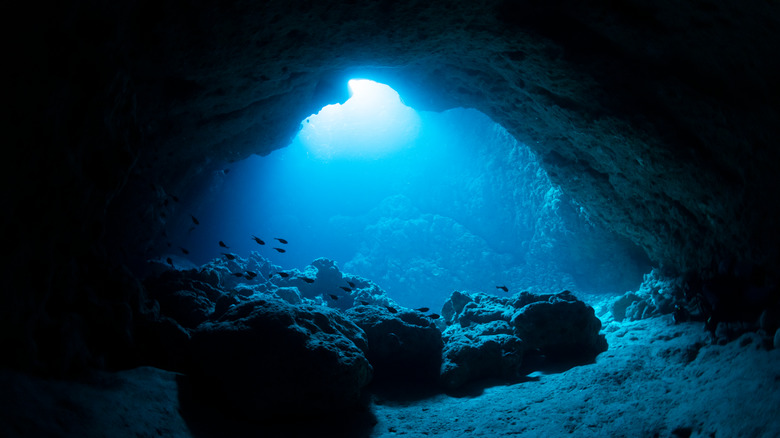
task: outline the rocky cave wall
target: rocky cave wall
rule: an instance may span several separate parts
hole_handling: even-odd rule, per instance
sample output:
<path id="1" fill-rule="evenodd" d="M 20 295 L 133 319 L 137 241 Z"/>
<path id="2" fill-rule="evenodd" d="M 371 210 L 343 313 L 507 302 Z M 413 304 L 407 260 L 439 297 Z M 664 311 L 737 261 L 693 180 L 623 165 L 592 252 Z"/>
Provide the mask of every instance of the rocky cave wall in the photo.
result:
<path id="1" fill-rule="evenodd" d="M 2 337 L 15 353 L 11 361 L 23 366 L 61 356 L 62 345 L 76 343 L 88 350 L 129 336 L 122 328 L 95 334 L 104 321 L 127 320 L 137 310 L 139 289 L 121 263 L 131 264 L 162 243 L 168 217 L 184 209 L 208 171 L 229 162 L 285 146 L 303 119 L 325 105 L 346 99 L 346 80 L 356 74 L 389 84 L 417 109 L 473 107 L 487 114 L 535 152 L 554 181 L 610 228 L 642 245 L 653 260 L 675 272 L 699 271 L 722 259 L 776 267 L 778 232 L 775 222 L 780 179 L 776 178 L 780 60 L 775 54 L 779 41 L 780 5 L 758 0 L 737 3 L 702 0 L 687 2 L 632 0 L 330 2 L 237 0 L 229 2 L 73 2 L 21 12 L 7 29 L 13 81 L 7 118 L 12 146 L 2 172 L 9 214 L 3 216 L 13 260 L 6 265 Z"/>

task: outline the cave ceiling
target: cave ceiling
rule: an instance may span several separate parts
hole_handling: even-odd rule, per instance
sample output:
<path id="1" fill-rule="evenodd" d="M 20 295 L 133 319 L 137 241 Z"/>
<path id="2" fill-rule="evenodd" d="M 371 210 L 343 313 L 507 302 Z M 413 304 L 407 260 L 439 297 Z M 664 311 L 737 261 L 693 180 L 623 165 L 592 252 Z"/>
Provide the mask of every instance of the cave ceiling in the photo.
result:
<path id="1" fill-rule="evenodd" d="M 78 150 L 77 160 L 99 162 L 106 169 L 91 173 L 82 169 L 75 184 L 90 185 L 91 197 L 78 199 L 100 214 L 109 214 L 104 234 L 119 235 L 125 254 L 142 251 L 133 244 L 154 238 L 161 228 L 133 226 L 144 213 L 128 216 L 127 211 L 145 210 L 159 192 L 184 194 L 193 191 L 209 169 L 286 146 L 299 128 L 300 122 L 327 104 L 346 101 L 348 78 L 360 76 L 391 85 L 414 109 L 439 111 L 455 107 L 477 108 L 533 149 L 554 181 L 611 229 L 641 245 L 654 262 L 678 271 L 702 269 L 717 259 L 731 257 L 757 264 L 777 263 L 778 230 L 774 222 L 780 183 L 776 175 L 780 126 L 780 58 L 775 55 L 780 42 L 780 7 L 776 2 L 660 1 L 373 1 L 317 2 L 281 0 L 261 2 L 236 0 L 229 2 L 154 2 L 120 3 L 92 8 L 79 3 L 50 12 L 41 44 L 46 44 L 51 73 L 44 78 L 47 92 L 34 96 L 54 115 L 43 121 L 96 127 L 68 133 L 65 147 Z M 86 122 L 57 114 L 81 111 Z M 106 152 L 114 141 L 124 153 Z M 47 142 L 57 136 L 47 124 Z"/>

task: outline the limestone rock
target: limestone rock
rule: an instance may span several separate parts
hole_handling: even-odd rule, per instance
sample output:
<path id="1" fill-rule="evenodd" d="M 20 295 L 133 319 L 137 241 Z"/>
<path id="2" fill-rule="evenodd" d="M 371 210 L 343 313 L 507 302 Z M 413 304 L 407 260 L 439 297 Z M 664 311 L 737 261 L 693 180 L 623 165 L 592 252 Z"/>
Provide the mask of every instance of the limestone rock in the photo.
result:
<path id="1" fill-rule="evenodd" d="M 467 328 L 454 325 L 447 328 L 443 334 L 445 345 L 439 381 L 445 389 L 454 390 L 469 382 L 486 378 L 495 378 L 510 379 L 518 377 L 522 363 L 524 348 L 523 341 L 512 334 L 512 329 L 506 321 L 497 320 Z"/>
<path id="2" fill-rule="evenodd" d="M 572 294 L 564 292 L 553 296 L 549 301 L 531 303 L 525 306 L 513 315 L 511 322 L 515 335 L 525 341 L 529 349 L 536 349 L 549 358 L 566 361 L 573 360 L 592 360 L 600 353 L 607 350 L 607 343 L 604 335 L 600 334 L 601 322 L 595 315 L 593 308 L 578 300 Z"/>
<path id="3" fill-rule="evenodd" d="M 454 292 L 444 306 L 442 313 L 450 326 L 443 332 L 444 348 L 440 382 L 446 389 L 455 389 L 470 381 L 485 378 L 497 378 L 510 379 L 520 377 L 519 373 L 529 369 L 523 361 L 531 353 L 535 358 L 544 357 L 547 364 L 558 362 L 570 364 L 590 361 L 599 353 L 608 349 L 604 335 L 599 334 L 601 323 L 595 316 L 593 308 L 580 301 L 569 291 L 556 294 L 537 295 L 525 292 L 509 297 L 497 297 L 480 293 L 470 294 Z"/>
<path id="4" fill-rule="evenodd" d="M 333 310 L 319 306 L 303 305 L 295 306 L 277 299 L 246 301 L 231 309 L 217 321 L 204 323 L 195 330 L 192 336 L 194 368 L 192 373 L 197 391 L 210 395 L 212 402 L 218 405 L 227 405 L 246 418 L 255 419 L 289 412 L 326 413 L 359 405 L 361 389 L 372 379 L 372 368 L 365 356 L 367 345 L 365 333 L 357 326 Z"/>
<path id="5" fill-rule="evenodd" d="M 396 379 L 406 381 L 414 380 L 421 381 L 435 381 L 441 364 L 441 354 L 443 345 L 441 333 L 432 320 L 421 313 L 413 311 L 403 311 L 392 313 L 382 306 L 359 306 L 347 311 L 346 315 L 365 332 L 368 339 L 368 350 L 366 356 L 373 367 L 377 379 Z"/>
<path id="6" fill-rule="evenodd" d="M 209 318 L 215 309 L 215 304 L 225 293 L 209 284 L 196 279 L 201 275 L 196 271 L 182 271 L 170 270 L 157 277 L 146 281 L 146 287 L 150 297 L 157 300 L 160 304 L 160 313 L 172 318 L 184 327 L 192 329 Z"/>

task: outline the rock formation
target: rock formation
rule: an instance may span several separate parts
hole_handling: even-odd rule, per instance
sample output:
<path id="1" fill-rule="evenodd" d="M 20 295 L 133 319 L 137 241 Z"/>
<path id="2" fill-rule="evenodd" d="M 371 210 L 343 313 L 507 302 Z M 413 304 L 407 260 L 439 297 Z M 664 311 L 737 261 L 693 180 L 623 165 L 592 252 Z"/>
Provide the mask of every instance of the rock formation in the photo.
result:
<path id="1" fill-rule="evenodd" d="M 188 205 L 206 185 L 209 172 L 229 162 L 285 146 L 305 117 L 347 97 L 346 79 L 360 75 L 391 85 L 416 109 L 440 110 L 458 106 L 477 108 L 534 151 L 553 181 L 588 210 L 592 217 L 642 246 L 653 261 L 672 273 L 688 273 L 706 279 L 713 273 L 707 269 L 731 258 L 739 265 L 763 267 L 769 284 L 776 280 L 780 232 L 776 225 L 780 126 L 780 63 L 775 53 L 780 43 L 780 9 L 775 2 L 665 1 L 537 0 L 320 2 L 275 0 L 260 4 L 253 2 L 116 2 L 98 5 L 80 0 L 42 8 L 30 4 L 14 18 L 8 52 L 13 78 L 7 109 L 7 150 L 2 169 L 8 254 L 0 329 L 5 364 L 57 374 L 85 363 L 122 363 L 132 319 L 140 317 L 141 291 L 121 265 L 135 273 L 150 253 L 165 248 L 165 229 L 175 212 L 185 218 Z"/>
<path id="2" fill-rule="evenodd" d="M 442 313 L 448 325 L 442 336 L 445 341 L 440 381 L 446 389 L 456 389 L 469 382 L 485 378 L 516 379 L 540 366 L 547 367 L 556 364 L 570 365 L 592 361 L 600 353 L 608 349 L 604 335 L 600 333 L 601 325 L 592 308 L 576 298 L 568 290 L 558 294 L 537 295 L 524 292 L 507 298 L 490 296 L 482 293 L 468 294 L 456 291 L 445 304 Z"/>

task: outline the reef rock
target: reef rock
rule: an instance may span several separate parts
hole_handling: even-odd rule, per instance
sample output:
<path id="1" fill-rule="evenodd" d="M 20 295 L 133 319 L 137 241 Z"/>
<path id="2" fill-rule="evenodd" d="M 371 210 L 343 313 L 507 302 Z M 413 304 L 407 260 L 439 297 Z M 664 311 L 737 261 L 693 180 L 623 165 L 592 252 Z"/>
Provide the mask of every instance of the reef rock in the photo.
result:
<path id="1" fill-rule="evenodd" d="M 441 384 L 448 389 L 455 389 L 470 381 L 485 378 L 496 378 L 509 379 L 516 378 L 530 369 L 523 359 L 532 354 L 536 360 L 542 358 L 549 364 L 553 362 L 569 364 L 588 362 L 607 349 L 605 337 L 600 334 L 601 322 L 595 315 L 593 308 L 580 301 L 569 290 L 556 294 L 535 295 L 525 292 L 506 298 L 477 293 L 472 295 L 455 291 L 441 310 L 445 320 L 449 326 L 442 335 L 445 343 L 440 378 Z"/>
<path id="2" fill-rule="evenodd" d="M 193 381 L 196 393 L 208 395 L 213 404 L 230 407 L 244 417 L 254 419 L 302 411 L 308 415 L 329 413 L 359 405 L 361 390 L 372 378 L 372 368 L 365 355 L 367 344 L 365 332 L 335 311 L 321 306 L 301 305 L 296 306 L 279 299 L 261 299 L 243 303 L 232 308 L 219 321 L 203 323 L 194 333 L 192 338 L 194 362 Z"/>
<path id="3" fill-rule="evenodd" d="M 155 299 L 159 302 L 161 313 L 173 319 L 184 327 L 192 329 L 208 319 L 215 310 L 215 304 L 225 293 L 204 280 L 209 274 L 201 274 L 194 270 L 186 271 L 169 270 L 154 278 L 147 280 L 146 287 L 150 298 Z"/>
<path id="4" fill-rule="evenodd" d="M 401 311 L 393 314 L 384 306 L 359 306 L 347 311 L 346 315 L 365 332 L 368 339 L 368 347 L 367 356 L 375 371 L 377 379 L 436 381 L 441 363 L 441 354 L 443 346 L 441 333 L 431 319 L 416 311 Z"/>
<path id="5" fill-rule="evenodd" d="M 514 335 L 524 340 L 529 348 L 537 350 L 549 359 L 564 361 L 591 361 L 600 353 L 607 350 L 607 343 L 604 335 L 600 334 L 601 322 L 596 316 L 592 307 L 579 300 L 568 290 L 550 297 L 547 301 L 534 302 L 524 306 L 511 317 L 511 324 L 514 330 Z"/>
<path id="6" fill-rule="evenodd" d="M 612 315 L 616 321 L 628 320 L 633 321 L 671 313 L 685 305 L 682 299 L 682 287 L 679 280 L 666 278 L 656 269 L 643 276 L 643 281 L 637 291 L 627 292 L 615 300 L 610 307 Z M 692 313 L 686 309 L 686 315 Z"/>
<path id="7" fill-rule="evenodd" d="M 518 377 L 522 363 L 524 348 L 523 341 L 512 334 L 512 329 L 506 321 L 498 320 L 487 323 L 474 325 L 469 330 L 456 325 L 448 327 L 443 334 L 445 346 L 439 381 L 443 387 L 450 390 L 455 389 L 471 381 L 490 377 L 497 378 L 510 379 Z"/>

